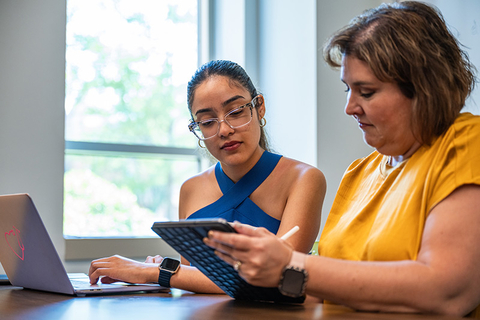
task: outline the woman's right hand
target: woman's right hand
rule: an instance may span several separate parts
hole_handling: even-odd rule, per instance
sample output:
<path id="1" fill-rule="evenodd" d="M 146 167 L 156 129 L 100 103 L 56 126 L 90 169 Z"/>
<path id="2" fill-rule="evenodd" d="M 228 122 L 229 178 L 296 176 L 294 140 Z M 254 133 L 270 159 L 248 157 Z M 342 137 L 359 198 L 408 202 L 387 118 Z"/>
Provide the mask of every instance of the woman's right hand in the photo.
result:
<path id="1" fill-rule="evenodd" d="M 217 231 L 209 231 L 208 238 L 203 239 L 205 243 L 216 250 L 216 254 L 227 263 L 233 266 L 237 264 L 236 268 L 240 276 L 253 285 L 265 287 L 277 287 L 283 270 L 288 263 L 293 252 L 293 248 L 283 240 L 277 237 L 264 228 L 255 228 L 251 226 L 235 222 L 233 225 L 238 233 L 228 233 Z"/>
<path id="2" fill-rule="evenodd" d="M 91 262 L 89 272 L 90 284 L 96 284 L 100 278 L 102 283 L 111 283 L 121 281 L 131 283 L 157 283 L 159 271 L 158 267 L 160 256 L 148 257 L 144 263 L 140 262 L 120 256 L 116 255 L 110 257 L 98 259 Z"/>
<path id="3" fill-rule="evenodd" d="M 145 263 L 154 263 L 158 265 L 162 262 L 163 258 L 163 257 L 159 255 L 154 255 L 156 256 L 147 256 L 146 261 L 145 259 Z"/>

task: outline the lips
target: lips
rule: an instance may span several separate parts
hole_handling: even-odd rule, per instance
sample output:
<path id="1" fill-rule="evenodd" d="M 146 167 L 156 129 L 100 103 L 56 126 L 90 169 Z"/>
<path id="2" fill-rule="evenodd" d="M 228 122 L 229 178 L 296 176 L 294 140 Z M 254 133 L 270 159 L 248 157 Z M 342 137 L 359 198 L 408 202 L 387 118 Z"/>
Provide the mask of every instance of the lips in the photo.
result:
<path id="1" fill-rule="evenodd" d="M 358 116 L 354 116 L 355 120 L 356 120 L 359 127 L 362 128 L 368 127 L 369 126 L 373 126 L 370 124 L 368 124 L 361 121 Z"/>
<path id="2" fill-rule="evenodd" d="M 364 128 L 372 126 L 371 124 L 364 123 L 360 121 L 357 120 L 358 125 L 361 129 L 365 129 Z"/>
<path id="3" fill-rule="evenodd" d="M 239 147 L 241 143 L 238 141 L 229 141 L 231 142 L 226 142 L 221 148 L 221 149 L 226 150 L 232 150 L 238 148 L 238 145 Z"/>

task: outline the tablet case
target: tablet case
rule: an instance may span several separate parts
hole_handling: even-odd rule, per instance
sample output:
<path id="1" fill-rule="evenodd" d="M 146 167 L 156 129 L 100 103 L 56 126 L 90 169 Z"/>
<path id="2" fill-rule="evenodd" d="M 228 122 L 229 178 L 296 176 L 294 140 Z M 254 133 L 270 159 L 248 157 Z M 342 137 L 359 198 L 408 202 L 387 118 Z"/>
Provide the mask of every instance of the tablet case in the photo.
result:
<path id="1" fill-rule="evenodd" d="M 248 300 L 285 303 L 303 303 L 306 297 L 294 298 L 282 295 L 277 288 L 269 288 L 254 286 L 249 284 L 228 264 L 215 255 L 214 250 L 205 244 L 202 239 L 207 236 L 208 230 L 218 230 L 226 232 L 235 232 L 232 226 L 223 219 L 190 219 L 190 220 L 159 222 L 155 222 L 152 227 L 152 230 L 157 233 L 160 237 L 180 254 L 203 273 L 227 294 L 233 298 L 240 300 Z"/>

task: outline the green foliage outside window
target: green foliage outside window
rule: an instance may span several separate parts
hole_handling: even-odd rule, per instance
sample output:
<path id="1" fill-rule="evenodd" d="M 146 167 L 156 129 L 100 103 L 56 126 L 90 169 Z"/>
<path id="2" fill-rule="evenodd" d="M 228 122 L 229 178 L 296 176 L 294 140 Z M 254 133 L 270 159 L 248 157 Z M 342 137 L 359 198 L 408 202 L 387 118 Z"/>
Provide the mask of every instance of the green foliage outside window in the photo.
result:
<path id="1" fill-rule="evenodd" d="M 186 103 L 186 84 L 197 67 L 197 0 L 69 0 L 67 4 L 66 95 L 65 140 L 73 141 L 188 148 L 197 146 L 194 138 L 187 130 L 189 115 Z M 64 234 L 72 236 L 138 236 L 153 235 L 150 229 L 153 221 L 176 219 L 179 187 L 184 180 L 198 171 L 198 162 L 195 156 L 156 156 L 90 153 L 66 150 L 65 166 Z"/>

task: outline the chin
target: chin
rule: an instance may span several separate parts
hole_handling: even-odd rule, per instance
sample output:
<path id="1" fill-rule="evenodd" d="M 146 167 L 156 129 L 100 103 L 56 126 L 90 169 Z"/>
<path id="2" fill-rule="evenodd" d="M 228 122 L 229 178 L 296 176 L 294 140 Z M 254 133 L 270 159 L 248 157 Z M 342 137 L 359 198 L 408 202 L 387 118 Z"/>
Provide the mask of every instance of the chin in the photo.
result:
<path id="1" fill-rule="evenodd" d="M 365 143 L 366 144 L 370 147 L 371 147 L 377 150 L 378 152 L 378 148 L 375 147 L 378 145 L 378 144 L 373 141 L 369 140 L 368 138 L 364 136 L 364 139 L 363 139 Z"/>

